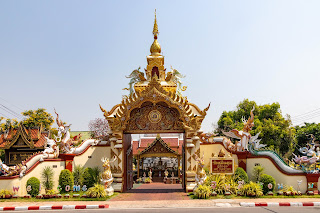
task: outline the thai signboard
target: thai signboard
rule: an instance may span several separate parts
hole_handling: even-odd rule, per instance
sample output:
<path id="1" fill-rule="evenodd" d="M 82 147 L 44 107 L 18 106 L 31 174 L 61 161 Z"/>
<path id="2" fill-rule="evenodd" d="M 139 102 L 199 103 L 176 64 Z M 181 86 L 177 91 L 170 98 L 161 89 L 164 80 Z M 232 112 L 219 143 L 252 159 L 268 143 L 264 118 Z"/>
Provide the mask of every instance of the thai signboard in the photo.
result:
<path id="1" fill-rule="evenodd" d="M 232 158 L 217 157 L 215 158 L 210 158 L 211 165 L 210 168 L 210 172 L 216 174 L 222 173 L 227 174 L 233 174 L 234 172 L 234 159 Z"/>

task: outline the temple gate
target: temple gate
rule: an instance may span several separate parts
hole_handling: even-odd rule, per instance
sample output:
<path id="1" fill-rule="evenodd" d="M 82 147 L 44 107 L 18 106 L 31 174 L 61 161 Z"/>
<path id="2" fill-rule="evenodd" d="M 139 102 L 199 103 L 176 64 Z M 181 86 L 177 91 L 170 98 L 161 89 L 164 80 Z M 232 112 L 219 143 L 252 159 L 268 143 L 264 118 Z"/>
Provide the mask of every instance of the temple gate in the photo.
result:
<path id="1" fill-rule="evenodd" d="M 200 138 L 197 136 L 202 133 L 200 130 L 201 124 L 210 105 L 202 111 L 195 105 L 189 102 L 188 99 L 180 93 L 187 88 L 181 86 L 181 75 L 175 68 L 168 72 L 164 66 L 164 57 L 161 53 L 161 48 L 157 40 L 158 32 L 158 27 L 156 17 L 153 30 L 154 41 L 150 49 L 151 55 L 147 56 L 147 66 L 144 73 L 139 71 L 140 68 L 134 71 L 127 77 L 131 78 L 129 85 L 130 94 L 124 97 L 121 103 L 115 106 L 108 112 L 100 106 L 110 126 L 111 156 L 112 159 L 115 155 L 117 159 L 112 167 L 112 171 L 114 178 L 114 190 L 122 192 L 132 188 L 132 161 L 130 166 L 130 160 L 131 138 L 130 134 L 159 133 L 185 133 L 184 139 L 182 160 L 183 176 L 183 185 L 186 191 L 192 191 L 195 186 L 195 177 L 197 165 L 195 158 L 200 155 Z"/>

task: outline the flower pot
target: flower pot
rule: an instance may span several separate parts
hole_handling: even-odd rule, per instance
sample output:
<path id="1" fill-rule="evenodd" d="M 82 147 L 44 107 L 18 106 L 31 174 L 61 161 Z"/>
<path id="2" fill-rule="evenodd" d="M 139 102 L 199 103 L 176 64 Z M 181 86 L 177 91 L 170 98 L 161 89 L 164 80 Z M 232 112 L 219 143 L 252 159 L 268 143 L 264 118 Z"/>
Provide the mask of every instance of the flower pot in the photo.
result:
<path id="1" fill-rule="evenodd" d="M 223 194 L 227 196 L 231 195 L 232 194 L 228 191 L 227 191 Z"/>
<path id="2" fill-rule="evenodd" d="M 43 197 L 44 199 L 48 199 L 52 197 L 51 196 L 46 194 L 44 194 Z"/>
<path id="3" fill-rule="evenodd" d="M 273 196 L 275 194 L 271 191 L 270 191 L 266 194 L 269 196 Z"/>
<path id="4" fill-rule="evenodd" d="M 68 194 L 66 194 L 62 197 L 66 198 L 70 198 L 70 195 Z"/>
<path id="5" fill-rule="evenodd" d="M 40 194 L 39 194 L 35 197 L 38 199 L 42 199 L 44 197 Z"/>
<path id="6" fill-rule="evenodd" d="M 31 195 L 28 194 L 24 196 L 24 198 L 29 199 L 31 198 Z"/>
<path id="7" fill-rule="evenodd" d="M 87 198 L 87 196 L 88 195 L 84 194 L 80 197 L 85 198 Z"/>
<path id="8" fill-rule="evenodd" d="M 13 195 L 12 198 L 14 199 L 16 199 L 20 196 L 16 195 Z"/>
<path id="9" fill-rule="evenodd" d="M 314 195 L 314 192 L 313 191 L 309 191 L 308 190 L 307 195 Z"/>
<path id="10" fill-rule="evenodd" d="M 73 194 L 72 197 L 75 198 L 80 197 L 80 195 L 78 194 Z"/>
<path id="11" fill-rule="evenodd" d="M 3 198 L 7 199 L 11 199 L 12 197 L 12 195 L 5 195 L 5 197 Z"/>
<path id="12" fill-rule="evenodd" d="M 57 194 L 56 196 L 55 194 L 55 198 L 62 198 L 62 195 L 61 194 Z"/>

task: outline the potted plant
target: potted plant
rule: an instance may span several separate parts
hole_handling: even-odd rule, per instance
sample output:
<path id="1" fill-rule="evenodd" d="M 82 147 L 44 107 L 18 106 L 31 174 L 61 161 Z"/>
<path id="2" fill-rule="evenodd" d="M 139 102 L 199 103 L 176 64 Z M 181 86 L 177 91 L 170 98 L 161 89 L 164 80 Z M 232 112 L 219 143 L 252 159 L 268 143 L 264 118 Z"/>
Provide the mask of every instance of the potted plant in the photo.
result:
<path id="1" fill-rule="evenodd" d="M 1 198 L 8 199 L 12 198 L 12 194 L 13 195 L 10 191 L 6 189 L 2 189 L 0 192 L 0 194 Z"/>
<path id="2" fill-rule="evenodd" d="M 149 184 L 149 183 L 153 182 L 152 181 L 149 177 L 145 179 L 145 183 Z"/>

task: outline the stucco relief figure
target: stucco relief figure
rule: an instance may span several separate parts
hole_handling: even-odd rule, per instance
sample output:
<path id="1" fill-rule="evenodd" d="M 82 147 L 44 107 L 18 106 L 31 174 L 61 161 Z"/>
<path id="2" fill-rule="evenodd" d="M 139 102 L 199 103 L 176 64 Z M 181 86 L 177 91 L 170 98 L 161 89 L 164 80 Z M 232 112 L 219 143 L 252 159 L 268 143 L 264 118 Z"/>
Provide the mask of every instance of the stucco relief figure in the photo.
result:
<path id="1" fill-rule="evenodd" d="M 59 155 L 59 146 L 57 146 L 56 141 L 52 139 L 50 139 L 46 137 L 45 136 L 46 142 L 46 146 L 43 152 L 43 154 L 41 158 L 40 157 L 40 161 L 42 161 L 47 158 L 49 158 L 49 155 L 52 154 L 53 156 L 53 158 L 57 158 Z"/>
<path id="2" fill-rule="evenodd" d="M 14 167 L 10 167 L 3 163 L 1 159 L 0 160 L 0 170 L 1 174 L 0 175 L 3 176 L 10 176 L 10 175 L 14 170 L 15 172 L 15 165 Z"/>
<path id="3" fill-rule="evenodd" d="M 71 148 L 70 144 L 71 142 L 70 135 L 70 131 L 69 131 L 71 124 L 68 126 L 64 125 L 62 121 L 60 120 L 59 119 L 59 114 L 54 109 L 56 116 L 57 114 L 56 120 L 58 127 L 58 132 L 56 138 L 55 136 L 56 142 L 60 142 L 60 148 L 62 152 L 69 153 L 69 154 L 74 152 L 74 148 Z M 64 135 L 62 139 L 62 137 L 63 133 Z"/>
<path id="4" fill-rule="evenodd" d="M 293 153 L 294 157 L 294 162 L 300 165 L 304 164 L 311 165 L 316 163 L 320 158 L 319 147 L 318 147 L 316 152 L 315 150 L 315 139 L 314 135 L 311 134 L 307 136 L 311 137 L 310 138 L 309 142 L 307 143 L 305 147 L 299 148 L 299 152 L 305 156 L 298 156 Z"/>
<path id="5" fill-rule="evenodd" d="M 194 154 L 194 157 L 197 162 L 198 166 L 197 164 L 196 177 L 195 175 L 196 184 L 199 185 L 203 184 L 206 179 L 207 178 L 206 173 L 204 169 L 204 154 L 201 159 L 197 154 Z"/>
<path id="6" fill-rule="evenodd" d="M 254 126 L 254 116 L 253 112 L 255 108 L 253 106 L 253 108 L 250 112 L 250 117 L 247 121 L 245 118 L 242 118 L 242 121 L 244 124 L 243 130 L 239 131 L 239 130 L 234 129 L 228 132 L 223 132 L 226 136 L 240 140 L 240 144 L 238 141 L 236 144 L 236 150 L 239 151 L 245 151 L 249 150 L 248 147 L 249 142 L 252 142 L 256 144 L 255 148 L 259 149 L 265 146 L 266 145 L 259 144 L 260 140 L 257 140 L 259 134 L 255 135 L 257 136 L 252 137 L 249 131 L 251 131 L 253 126 Z"/>
<path id="7" fill-rule="evenodd" d="M 101 181 L 104 186 L 106 191 L 109 196 L 113 194 L 114 191 L 111 185 L 113 181 L 112 173 L 111 170 L 110 163 L 113 163 L 116 159 L 116 155 L 110 162 L 108 158 L 102 158 L 101 160 L 103 163 L 104 170 L 102 174 L 102 178 Z"/>
<path id="8" fill-rule="evenodd" d="M 125 88 L 122 90 L 129 90 L 130 94 L 130 95 L 134 93 L 134 91 L 133 87 L 135 83 L 142 81 L 146 81 L 146 78 L 144 77 L 144 73 L 140 71 L 139 71 L 141 67 L 139 67 L 139 68 L 131 72 L 132 73 L 128 76 L 126 76 L 126 78 L 130 78 L 129 87 L 130 88 Z"/>

